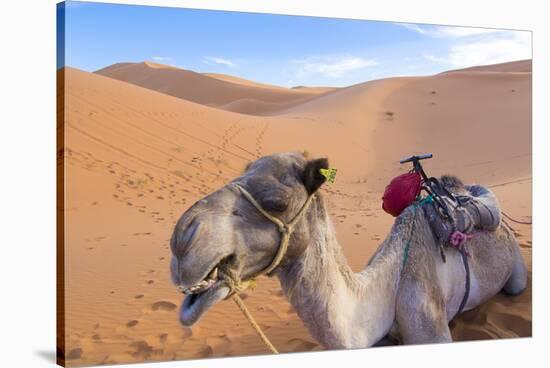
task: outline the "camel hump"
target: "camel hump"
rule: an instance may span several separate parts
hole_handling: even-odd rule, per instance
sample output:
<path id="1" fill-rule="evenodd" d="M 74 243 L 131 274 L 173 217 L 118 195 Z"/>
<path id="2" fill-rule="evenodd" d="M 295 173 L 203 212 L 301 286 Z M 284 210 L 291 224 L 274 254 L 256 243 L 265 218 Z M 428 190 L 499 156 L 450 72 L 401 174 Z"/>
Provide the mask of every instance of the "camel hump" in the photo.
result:
<path id="1" fill-rule="evenodd" d="M 457 177 L 458 176 L 450 175 L 444 175 L 439 178 L 440 183 L 450 191 L 456 193 L 460 191 L 465 189 L 465 185 L 463 184 L 462 180 Z"/>

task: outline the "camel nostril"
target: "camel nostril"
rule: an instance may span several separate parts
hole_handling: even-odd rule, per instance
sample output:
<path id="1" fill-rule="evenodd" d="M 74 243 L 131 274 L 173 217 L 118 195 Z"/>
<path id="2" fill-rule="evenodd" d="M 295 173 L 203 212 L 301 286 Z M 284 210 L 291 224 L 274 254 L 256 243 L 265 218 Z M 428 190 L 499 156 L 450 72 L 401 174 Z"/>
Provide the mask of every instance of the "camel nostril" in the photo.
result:
<path id="1" fill-rule="evenodd" d="M 181 233 L 181 237 L 178 242 L 180 245 L 186 247 L 190 245 L 196 237 L 198 233 L 200 226 L 200 222 L 199 222 L 194 219 L 192 221 L 186 229 Z"/>

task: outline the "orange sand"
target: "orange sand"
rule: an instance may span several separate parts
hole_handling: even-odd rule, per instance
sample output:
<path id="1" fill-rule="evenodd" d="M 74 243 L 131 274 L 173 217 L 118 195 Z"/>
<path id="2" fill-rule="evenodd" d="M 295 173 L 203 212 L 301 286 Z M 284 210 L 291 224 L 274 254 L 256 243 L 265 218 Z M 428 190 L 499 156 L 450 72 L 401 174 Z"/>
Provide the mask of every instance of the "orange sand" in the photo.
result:
<path id="1" fill-rule="evenodd" d="M 306 151 L 313 156 L 327 156 L 339 173 L 335 184 L 327 185 L 323 190 L 345 254 L 354 270 L 361 270 L 390 228 L 393 219 L 380 209 L 381 192 L 389 179 L 407 169 L 398 165 L 398 158 L 414 153 L 432 152 L 436 157 L 425 165 L 430 174 L 455 173 L 467 181 L 492 186 L 507 213 L 521 219 L 531 219 L 531 75 L 530 60 L 423 77 L 395 78 L 369 82 L 341 89 L 285 89 L 226 76 L 200 74 L 150 63 L 114 65 L 94 74 L 66 67 L 65 114 L 65 177 L 66 351 L 69 365 L 83 365 L 259 354 L 268 352 L 232 302 L 223 302 L 213 307 L 197 325 L 190 329 L 179 325 L 177 310 L 182 299 L 169 280 L 169 239 L 176 220 L 192 203 L 239 174 L 248 162 L 268 153 L 292 150 Z M 263 277 L 254 291 L 246 291 L 245 302 L 276 347 L 282 352 L 321 350 L 283 296 L 276 280 Z M 456 340 L 531 336 L 531 287 L 518 297 L 499 296 L 452 322 L 452 333 Z M 514 225 L 525 258 L 531 270 L 531 225 Z"/>

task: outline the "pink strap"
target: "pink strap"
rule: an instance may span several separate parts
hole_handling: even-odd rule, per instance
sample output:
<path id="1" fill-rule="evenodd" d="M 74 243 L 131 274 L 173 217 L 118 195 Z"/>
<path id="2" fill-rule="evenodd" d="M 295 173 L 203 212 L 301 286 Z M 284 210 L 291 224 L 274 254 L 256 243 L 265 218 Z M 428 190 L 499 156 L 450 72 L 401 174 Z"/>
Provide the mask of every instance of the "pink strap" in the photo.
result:
<path id="1" fill-rule="evenodd" d="M 459 231 L 454 231 L 451 235 L 449 240 L 451 245 L 455 247 L 460 251 L 462 251 L 469 255 L 463 248 L 465 242 L 470 239 L 474 237 L 474 234 L 466 234 Z"/>

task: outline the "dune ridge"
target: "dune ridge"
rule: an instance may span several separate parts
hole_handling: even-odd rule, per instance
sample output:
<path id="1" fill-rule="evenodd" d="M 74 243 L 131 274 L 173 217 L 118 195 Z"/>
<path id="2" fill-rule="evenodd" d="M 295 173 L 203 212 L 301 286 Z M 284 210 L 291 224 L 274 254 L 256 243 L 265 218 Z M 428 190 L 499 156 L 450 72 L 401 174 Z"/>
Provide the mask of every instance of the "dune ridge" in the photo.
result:
<path id="1" fill-rule="evenodd" d="M 156 63 L 146 62 L 140 63 L 131 63 L 115 64 L 99 70 L 95 73 L 187 100 L 209 106 L 222 108 L 233 101 L 246 99 L 258 101 L 258 105 L 252 109 L 248 105 L 246 112 L 252 110 L 255 115 L 266 114 L 279 109 L 295 105 L 319 95 L 319 91 L 304 91 L 289 89 L 261 84 L 244 80 L 245 79 L 215 74 L 202 74 L 187 70 L 164 66 L 160 67 Z"/>

